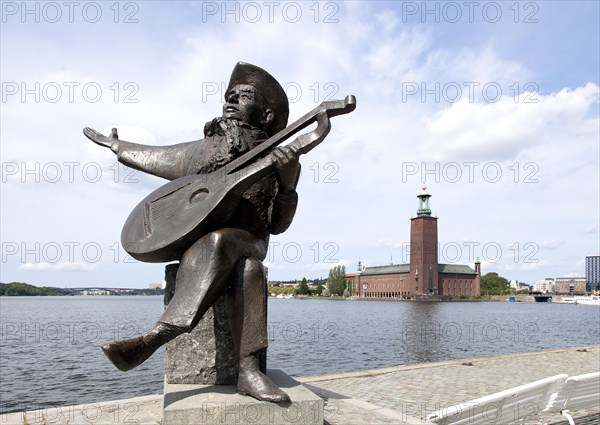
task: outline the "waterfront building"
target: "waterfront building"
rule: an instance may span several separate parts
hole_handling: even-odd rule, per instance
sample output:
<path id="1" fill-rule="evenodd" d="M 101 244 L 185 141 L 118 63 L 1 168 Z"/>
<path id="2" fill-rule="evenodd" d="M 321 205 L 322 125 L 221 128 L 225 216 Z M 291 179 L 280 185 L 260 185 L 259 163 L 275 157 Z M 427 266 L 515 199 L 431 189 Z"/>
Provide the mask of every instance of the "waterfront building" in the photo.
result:
<path id="1" fill-rule="evenodd" d="M 510 288 L 515 290 L 516 292 L 523 291 L 528 291 L 531 289 L 530 286 L 525 283 L 521 282 L 517 280 L 511 280 L 509 284 Z"/>
<path id="2" fill-rule="evenodd" d="M 533 286 L 533 291 L 535 292 L 539 292 L 544 294 L 549 293 L 554 293 L 555 291 L 555 279 L 553 278 L 547 278 L 536 281 Z"/>
<path id="3" fill-rule="evenodd" d="M 560 294 L 567 295 L 565 294 L 576 295 L 584 295 L 586 292 L 586 277 L 561 277 L 559 278 L 555 278 L 555 290 L 556 294 Z"/>
<path id="4" fill-rule="evenodd" d="M 588 255 L 585 259 L 586 288 L 587 292 L 591 292 L 600 290 L 600 255 Z"/>
<path id="5" fill-rule="evenodd" d="M 363 298 L 396 298 L 419 295 L 445 295 L 454 297 L 465 296 L 472 297 L 480 295 L 481 265 L 478 258 L 474 265 L 474 269 L 468 265 L 458 264 L 438 264 L 438 236 L 437 217 L 432 217 L 429 202 L 431 196 L 423 184 L 421 193 L 417 196 L 419 200 L 419 204 L 416 217 L 411 218 L 410 233 L 410 264 L 393 264 L 381 266 L 363 267 L 359 261 L 357 272 L 346 276 L 348 287 L 351 294 Z"/>

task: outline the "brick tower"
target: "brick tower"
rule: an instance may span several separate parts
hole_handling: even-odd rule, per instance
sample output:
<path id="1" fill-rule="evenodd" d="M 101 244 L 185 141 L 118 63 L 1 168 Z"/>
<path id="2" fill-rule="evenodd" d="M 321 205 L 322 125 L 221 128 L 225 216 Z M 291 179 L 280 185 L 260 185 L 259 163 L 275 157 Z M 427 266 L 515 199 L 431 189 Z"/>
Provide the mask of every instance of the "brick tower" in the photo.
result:
<path id="1" fill-rule="evenodd" d="M 428 199 L 432 196 L 428 194 L 425 184 L 423 184 L 421 193 L 417 196 L 419 199 L 419 207 L 417 211 L 417 217 L 411 218 L 410 245 L 410 290 L 412 294 L 438 294 L 438 244 L 437 217 L 432 217 Z"/>

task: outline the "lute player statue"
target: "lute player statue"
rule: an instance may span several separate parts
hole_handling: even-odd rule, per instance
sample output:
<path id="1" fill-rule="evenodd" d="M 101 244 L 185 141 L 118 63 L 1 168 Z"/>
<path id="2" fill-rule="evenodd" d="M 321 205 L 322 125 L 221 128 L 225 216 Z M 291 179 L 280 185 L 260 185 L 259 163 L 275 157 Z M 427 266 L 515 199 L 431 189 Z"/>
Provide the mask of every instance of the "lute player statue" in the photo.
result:
<path id="1" fill-rule="evenodd" d="M 166 248 L 171 258 L 179 260 L 174 295 L 161 317 L 151 330 L 134 338 L 106 343 L 100 348 L 119 370 L 131 370 L 145 361 L 161 346 L 182 334 L 191 332 L 206 312 L 223 293 L 227 290 L 228 313 L 234 343 L 239 361 L 237 391 L 258 399 L 277 403 L 290 402 L 290 397 L 259 369 L 259 353 L 267 347 L 266 308 L 264 303 L 266 287 L 263 261 L 266 256 L 270 234 L 280 234 L 290 226 L 296 210 L 298 199 L 296 188 L 300 173 L 299 155 L 304 152 L 297 142 L 270 150 L 259 178 L 254 178 L 240 196 L 235 190 L 230 190 L 227 214 L 221 214 L 223 221 L 206 232 L 197 232 L 178 239 L 177 248 Z M 289 111 L 288 99 L 281 85 L 266 70 L 240 61 L 233 70 L 226 93 L 221 117 L 213 119 L 204 126 L 204 139 L 168 146 L 149 146 L 119 140 L 116 128 L 108 138 L 90 128 L 84 128 L 84 135 L 99 145 L 110 148 L 124 165 L 176 182 L 187 176 L 214 174 L 231 162 L 258 147 L 286 128 Z M 308 141 L 319 143 L 330 129 L 329 117 L 354 110 L 354 97 L 344 112 L 326 113 L 319 110 L 317 136 L 306 136 Z M 148 260 L 141 256 L 142 261 L 170 261 L 153 258 Z M 203 189 L 194 193 L 206 194 L 208 190 Z M 144 226 L 151 219 L 144 216 Z"/>

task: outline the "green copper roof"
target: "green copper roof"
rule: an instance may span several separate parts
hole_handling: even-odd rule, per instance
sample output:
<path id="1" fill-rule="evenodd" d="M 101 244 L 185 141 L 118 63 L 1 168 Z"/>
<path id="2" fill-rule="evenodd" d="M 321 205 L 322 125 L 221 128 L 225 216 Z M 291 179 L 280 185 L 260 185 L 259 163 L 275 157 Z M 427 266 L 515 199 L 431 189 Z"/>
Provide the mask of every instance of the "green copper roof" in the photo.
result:
<path id="1" fill-rule="evenodd" d="M 417 211 L 417 215 L 420 216 L 427 215 L 427 216 L 431 215 L 431 210 L 429 206 L 429 199 L 431 195 L 427 193 L 427 189 L 425 184 L 423 184 L 422 187 L 422 192 L 418 195 L 417 196 L 419 199 L 419 207 Z"/>
<path id="2" fill-rule="evenodd" d="M 396 265 L 376 266 L 370 267 L 366 267 L 362 274 L 363 276 L 368 275 L 375 275 L 392 274 L 409 273 L 410 269 L 410 264 L 398 264 Z"/>
<path id="3" fill-rule="evenodd" d="M 410 264 L 398 264 L 394 265 L 365 267 L 362 273 L 363 276 L 372 275 L 398 274 L 409 273 L 410 271 Z M 468 274 L 473 275 L 477 273 L 469 266 L 460 264 L 438 264 L 438 271 L 441 273 Z"/>
<path id="4" fill-rule="evenodd" d="M 438 269 L 440 273 L 446 273 L 469 274 L 476 274 L 475 270 L 473 270 L 470 266 L 466 265 L 456 264 L 439 264 Z"/>

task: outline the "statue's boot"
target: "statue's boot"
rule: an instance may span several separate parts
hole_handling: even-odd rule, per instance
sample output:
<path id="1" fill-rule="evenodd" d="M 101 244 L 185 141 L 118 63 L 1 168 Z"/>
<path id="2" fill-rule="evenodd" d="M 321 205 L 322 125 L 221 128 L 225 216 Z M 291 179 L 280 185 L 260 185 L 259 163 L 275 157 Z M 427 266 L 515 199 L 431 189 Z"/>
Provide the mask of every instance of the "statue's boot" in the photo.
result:
<path id="1" fill-rule="evenodd" d="M 264 353 L 268 345 L 268 339 L 266 323 L 267 313 L 265 272 L 261 261 L 255 258 L 247 258 L 238 265 L 237 280 L 228 292 L 231 310 L 229 316 L 234 343 L 238 353 L 239 363 L 237 389 L 238 393 L 251 396 L 259 400 L 277 403 L 291 402 L 289 395 L 283 391 L 265 374 L 265 370 L 260 371 L 259 356 Z"/>
<path id="2" fill-rule="evenodd" d="M 259 370 L 258 363 L 258 354 L 250 355 L 240 359 L 238 380 L 237 385 L 237 392 L 243 395 L 249 395 L 259 400 L 277 403 L 287 403 L 291 402 L 289 395 L 282 390 L 267 376 Z"/>
<path id="3" fill-rule="evenodd" d="M 138 366 L 150 357 L 159 347 L 180 335 L 183 331 L 173 326 L 159 322 L 151 330 L 139 336 L 124 340 L 110 342 L 102 345 L 101 347 L 104 353 L 109 359 L 119 370 L 126 371 L 130 370 Z"/>

